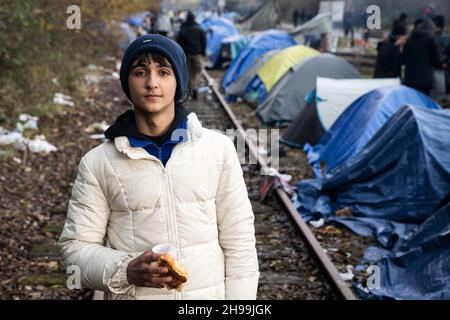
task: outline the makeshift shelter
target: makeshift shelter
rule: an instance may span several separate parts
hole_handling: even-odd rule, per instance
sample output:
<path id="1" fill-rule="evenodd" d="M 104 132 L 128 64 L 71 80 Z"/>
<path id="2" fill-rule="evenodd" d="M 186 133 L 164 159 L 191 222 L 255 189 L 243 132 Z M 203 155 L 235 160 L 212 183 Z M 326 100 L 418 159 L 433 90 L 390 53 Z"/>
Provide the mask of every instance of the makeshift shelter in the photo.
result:
<path id="1" fill-rule="evenodd" d="M 242 49 L 246 47 L 251 40 L 251 36 L 238 34 L 239 35 L 230 36 L 223 39 L 222 42 L 220 52 L 220 60 L 225 61 L 230 61 L 237 57 Z"/>
<path id="2" fill-rule="evenodd" d="M 227 89 L 226 94 L 230 96 L 240 96 L 244 95 L 247 91 L 248 86 L 255 77 L 257 72 L 262 65 L 276 53 L 280 50 L 276 49 L 265 53 L 252 64 L 236 81 L 232 82 L 230 86 Z"/>
<path id="3" fill-rule="evenodd" d="M 324 134 L 318 145 L 313 147 L 305 145 L 309 162 L 314 165 L 316 175 L 321 176 L 320 163 L 323 162 L 326 166 L 326 172 L 329 172 L 348 159 L 359 153 L 363 148 L 394 113 L 404 105 L 412 105 L 418 108 L 435 109 L 441 108 L 436 104 L 427 96 L 413 89 L 401 85 L 399 86 L 384 87 L 370 92 L 364 95 L 352 103 L 333 124 L 329 131 Z"/>
<path id="4" fill-rule="evenodd" d="M 301 45 L 296 45 L 282 50 L 269 59 L 258 71 L 257 74 L 261 80 L 267 91 L 270 91 L 272 88 L 287 71 L 295 65 L 299 63 L 305 59 L 314 56 L 319 55 L 318 51 L 309 47 Z"/>
<path id="5" fill-rule="evenodd" d="M 405 105 L 399 109 L 377 132 L 366 146 L 358 154 L 339 165 L 324 178 L 300 181 L 297 185 L 297 198 L 294 204 L 305 220 L 317 219 L 322 216 L 329 222 L 338 223 L 363 236 L 371 236 L 378 240 L 381 247 L 369 247 L 357 268 L 363 272 L 368 266 L 379 267 L 379 284 L 365 289 L 361 283 L 354 283 L 357 290 L 364 298 L 419 299 L 450 299 L 450 252 L 449 248 L 450 240 L 450 110 L 430 109 Z M 332 213 L 345 207 L 351 216 L 336 216 Z"/>
<path id="6" fill-rule="evenodd" d="M 207 35 L 207 53 L 210 59 L 211 64 L 214 66 L 218 65 L 220 61 L 220 54 L 223 40 L 228 37 L 238 35 L 239 33 L 235 27 L 232 21 L 222 17 L 217 17 L 213 16 L 207 18 L 202 21 L 200 25 L 206 31 Z"/>
<path id="7" fill-rule="evenodd" d="M 285 32 L 274 30 L 268 30 L 254 37 L 251 41 L 231 63 L 226 72 L 222 81 L 222 86 L 225 92 L 227 92 L 228 87 L 235 81 L 258 59 L 264 54 L 272 50 L 279 49 L 283 49 L 297 44 L 294 39 Z"/>
<path id="8" fill-rule="evenodd" d="M 319 55 L 318 51 L 309 47 L 301 45 L 296 45 L 282 50 L 274 55 L 260 67 L 255 78 L 250 83 L 246 91 L 253 93 L 245 96 L 247 103 L 254 104 L 262 103 L 265 99 L 268 93 L 279 80 L 290 68 L 311 56 Z"/>
<path id="9" fill-rule="evenodd" d="M 381 127 L 366 146 L 355 156 L 340 164 L 325 177 L 314 180 L 304 180 L 297 184 L 298 190 L 298 209 L 307 219 L 316 214 L 327 216 L 339 209 L 350 207 L 354 216 L 394 220 L 394 221 L 416 223 L 424 221 L 450 189 L 450 110 L 433 109 L 404 105 Z"/>
<path id="10" fill-rule="evenodd" d="M 369 247 L 366 251 L 362 260 L 356 269 L 365 270 L 370 266 L 378 268 L 380 277 L 378 285 L 372 285 L 367 288 L 355 283 L 355 289 L 364 298 L 369 299 L 376 298 L 380 299 L 425 300 L 450 299 L 450 249 L 450 204 L 448 200 L 435 210 L 427 220 L 418 226 L 408 225 L 407 232 L 393 235 L 393 250 L 387 250 L 377 247 Z"/>
<path id="11" fill-rule="evenodd" d="M 317 37 L 321 36 L 323 34 L 327 34 L 332 32 L 332 18 L 331 13 L 320 13 L 310 20 L 303 24 L 298 26 L 295 30 L 289 34 L 294 37 L 299 43 L 302 43 L 304 39 L 302 38 L 306 35 L 313 35 Z"/>
<path id="12" fill-rule="evenodd" d="M 361 76 L 355 67 L 354 67 L 343 59 L 327 53 L 314 56 L 304 60 L 290 69 L 277 83 L 272 89 L 263 103 L 259 105 L 255 112 L 261 119 L 264 123 L 275 123 L 280 125 L 288 122 L 292 122 L 295 118 L 306 106 L 305 98 L 315 87 L 317 77 L 321 76 L 339 79 L 348 78 L 360 78 Z"/>
<path id="13" fill-rule="evenodd" d="M 283 133 L 280 141 L 288 145 L 301 148 L 306 143 L 313 145 L 318 143 L 320 139 L 323 135 L 332 125 L 351 103 L 361 96 L 375 89 L 389 86 L 400 85 L 400 80 L 397 78 L 375 79 L 335 79 L 318 77 L 316 82 L 315 97 L 311 104 L 307 104 Z"/>
<path id="14" fill-rule="evenodd" d="M 277 0 L 266 0 L 253 14 L 240 23 L 238 25 L 239 30 L 244 33 L 252 31 L 258 31 L 270 29 L 275 28 L 279 24 L 280 20 L 280 12 L 279 5 Z"/>

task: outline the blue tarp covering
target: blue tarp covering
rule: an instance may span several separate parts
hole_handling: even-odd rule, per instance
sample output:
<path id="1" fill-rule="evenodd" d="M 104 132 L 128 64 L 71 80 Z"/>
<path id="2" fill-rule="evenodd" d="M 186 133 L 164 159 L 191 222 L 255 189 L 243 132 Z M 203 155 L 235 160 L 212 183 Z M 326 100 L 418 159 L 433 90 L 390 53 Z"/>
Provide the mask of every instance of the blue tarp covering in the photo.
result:
<path id="1" fill-rule="evenodd" d="M 145 11 L 132 16 L 128 17 L 124 19 L 124 22 L 126 22 L 132 26 L 136 27 L 140 27 L 142 24 L 146 16 L 150 14 L 148 11 Z"/>
<path id="2" fill-rule="evenodd" d="M 373 285 L 363 289 L 367 291 L 357 290 L 363 298 L 405 299 L 450 299 L 450 202 L 441 208 L 435 211 L 427 220 L 412 231 L 398 239 L 394 248 L 390 251 L 375 247 L 371 247 L 367 250 L 361 263 L 356 269 L 367 270 L 368 265 L 378 267 L 380 279 L 378 285 Z M 361 288 L 361 284 L 355 283 L 356 289 Z"/>
<path id="3" fill-rule="evenodd" d="M 371 288 L 371 294 L 380 297 L 406 299 L 450 298 L 450 260 L 450 241 L 449 230 L 450 209 L 448 205 L 439 211 L 434 210 L 450 189 L 450 110 L 434 110 L 409 106 L 404 106 L 395 113 L 373 137 L 360 153 L 339 165 L 325 177 L 314 180 L 302 180 L 297 185 L 297 199 L 294 203 L 306 221 L 328 216 L 328 221 L 337 222 L 364 236 L 373 235 L 385 249 L 379 248 L 370 248 L 366 253 L 364 263 L 376 264 L 381 270 L 381 288 Z M 351 208 L 353 217 L 331 216 L 333 212 L 343 208 Z"/>
<path id="4" fill-rule="evenodd" d="M 247 89 L 247 91 L 257 92 L 257 95 L 255 95 L 255 101 L 253 102 L 257 102 L 259 104 L 263 103 L 267 95 L 267 91 L 264 85 L 259 76 L 256 75 L 252 81 L 250 83 Z"/>
<path id="5" fill-rule="evenodd" d="M 226 45 L 230 46 L 230 48 L 231 60 L 238 56 L 241 50 L 246 47 L 249 42 L 251 41 L 251 37 L 239 34 L 237 35 L 228 37 L 223 39 L 222 41 L 222 45 Z"/>
<path id="6" fill-rule="evenodd" d="M 358 99 L 351 104 L 324 135 L 316 146 L 305 145 L 305 150 L 308 155 L 308 160 L 314 167 L 316 176 L 321 176 L 319 163 L 322 161 L 326 163 L 326 171 L 329 172 L 341 163 L 357 154 L 368 142 L 390 117 L 401 107 L 407 104 L 430 109 L 437 109 L 441 108 L 429 98 L 418 91 L 404 86 L 390 86 L 371 91 Z"/>
<path id="7" fill-rule="evenodd" d="M 264 85 L 259 76 L 256 75 L 251 81 L 248 85 L 246 89 L 246 93 L 250 93 L 252 94 L 247 94 L 245 97 L 248 102 L 252 102 L 256 104 L 261 104 L 265 99 L 267 95 L 267 91 Z"/>
<path id="8" fill-rule="evenodd" d="M 212 64 L 215 65 L 217 64 L 220 56 L 220 51 L 223 40 L 228 37 L 238 35 L 239 33 L 235 27 L 232 21 L 225 18 L 219 17 L 210 17 L 202 21 L 201 26 L 207 33 L 207 49 L 210 54 Z"/>
<path id="9" fill-rule="evenodd" d="M 222 82 L 222 86 L 226 93 L 226 88 L 248 69 L 253 63 L 257 59 L 269 51 L 276 49 L 283 49 L 298 43 L 289 35 L 285 32 L 274 30 L 270 30 L 263 32 L 254 38 L 250 42 L 231 63 L 224 76 Z"/>
<path id="10" fill-rule="evenodd" d="M 317 211 L 326 216 L 339 209 L 349 207 L 359 216 L 415 223 L 424 221 L 438 202 L 450 189 L 450 110 L 433 110 L 408 106 L 404 106 L 384 125 L 361 152 L 338 166 L 325 177 L 314 180 L 303 180 L 298 185 L 298 199 L 301 203 L 300 211 L 309 216 Z"/>

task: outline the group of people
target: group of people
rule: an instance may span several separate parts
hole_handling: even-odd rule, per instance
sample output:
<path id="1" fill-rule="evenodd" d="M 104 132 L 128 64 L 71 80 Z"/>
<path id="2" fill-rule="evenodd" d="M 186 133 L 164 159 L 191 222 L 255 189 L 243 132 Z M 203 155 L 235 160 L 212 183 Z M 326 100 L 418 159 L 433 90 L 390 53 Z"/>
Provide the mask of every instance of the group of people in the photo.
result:
<path id="1" fill-rule="evenodd" d="M 399 18 L 394 21 L 391 31 L 386 39 L 378 44 L 377 49 L 378 53 L 374 75 L 375 78 L 395 77 L 402 77 L 404 84 L 418 90 L 427 95 L 431 94 L 433 90 L 440 89 L 440 93 L 450 92 L 450 74 L 449 70 L 450 48 L 450 37 L 444 32 L 445 24 L 445 17 L 441 15 L 435 15 L 432 20 L 427 17 L 420 18 L 415 21 L 413 30 L 408 33 L 407 20 L 407 14 L 401 14 Z M 404 66 L 404 72 L 402 72 L 402 66 Z"/>

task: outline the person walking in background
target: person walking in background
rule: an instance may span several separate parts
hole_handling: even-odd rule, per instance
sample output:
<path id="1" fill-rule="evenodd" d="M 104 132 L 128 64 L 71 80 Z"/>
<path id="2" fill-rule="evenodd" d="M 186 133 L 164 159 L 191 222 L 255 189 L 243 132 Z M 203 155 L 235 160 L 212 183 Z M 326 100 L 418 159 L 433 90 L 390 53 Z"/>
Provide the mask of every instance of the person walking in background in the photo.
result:
<path id="1" fill-rule="evenodd" d="M 294 28 L 298 26 L 298 23 L 300 16 L 298 9 L 295 9 L 292 15 L 292 19 Z"/>
<path id="2" fill-rule="evenodd" d="M 350 45 L 354 47 L 354 26 L 355 12 L 353 6 L 348 6 L 344 13 L 343 20 L 343 24 L 345 37 L 347 37 L 350 33 L 351 42 L 350 40 Z"/>
<path id="3" fill-rule="evenodd" d="M 304 8 L 302 8 L 302 9 L 299 16 L 300 20 L 300 24 L 304 24 L 306 21 L 306 12 Z"/>
<path id="4" fill-rule="evenodd" d="M 397 30 L 397 33 L 406 35 L 408 31 L 407 28 L 407 18 L 408 18 L 407 14 L 403 13 L 401 13 L 398 19 L 394 21 L 393 25 L 393 29 Z"/>
<path id="5" fill-rule="evenodd" d="M 374 74 L 374 78 L 392 78 L 401 77 L 401 47 L 405 44 L 406 40 L 406 29 L 402 25 L 395 21 L 393 25 L 392 31 L 389 33 L 388 38 L 378 43 L 377 48 L 378 53 L 376 63 Z"/>
<path id="6" fill-rule="evenodd" d="M 194 100 L 197 99 L 197 90 L 200 85 L 201 72 L 203 67 L 203 56 L 205 56 L 206 50 L 206 34 L 204 31 L 196 21 L 195 15 L 189 10 L 186 20 L 181 27 L 177 39 L 178 44 L 182 47 L 187 57 L 187 64 L 190 76 L 188 85 L 189 91 Z"/>
<path id="7" fill-rule="evenodd" d="M 434 69 L 441 69 L 441 59 L 437 43 L 435 39 L 433 23 L 428 19 L 419 18 L 414 25 L 414 29 L 405 44 L 402 54 L 402 62 L 405 67 L 404 83 L 408 86 L 420 91 L 427 95 L 429 95 L 434 86 Z"/>
<path id="8" fill-rule="evenodd" d="M 448 34 L 444 31 L 445 25 L 445 16 L 439 15 L 434 18 L 435 28 L 436 26 L 435 32 L 436 38 L 439 48 L 441 56 L 442 67 L 445 75 L 445 82 L 446 92 L 449 93 L 450 91 L 450 38 Z"/>
<path id="9" fill-rule="evenodd" d="M 149 11 L 145 18 L 144 19 L 142 26 L 147 35 L 148 34 L 152 34 L 156 33 L 155 24 L 156 26 L 156 14 L 154 11 L 150 10 Z"/>

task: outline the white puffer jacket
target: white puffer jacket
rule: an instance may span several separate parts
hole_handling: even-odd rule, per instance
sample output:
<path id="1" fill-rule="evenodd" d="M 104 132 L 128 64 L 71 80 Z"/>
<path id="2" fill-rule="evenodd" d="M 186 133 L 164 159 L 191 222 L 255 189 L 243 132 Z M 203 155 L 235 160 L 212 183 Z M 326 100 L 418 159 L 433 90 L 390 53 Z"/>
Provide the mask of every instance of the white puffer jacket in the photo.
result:
<path id="1" fill-rule="evenodd" d="M 105 291 L 105 299 L 255 299 L 259 275 L 254 232 L 254 217 L 236 151 L 230 139 L 219 133 L 202 127 L 195 114 L 188 115 L 187 126 L 188 141 L 175 147 L 165 169 L 160 161 L 142 148 L 131 147 L 127 137 L 118 137 L 112 142 L 106 142 L 88 152 L 81 160 L 69 205 L 66 222 L 59 242 L 66 267 L 73 265 L 79 266 L 82 287 Z M 126 271 L 129 261 L 160 243 L 174 243 L 178 249 L 177 260 L 188 270 L 189 278 L 182 291 L 139 287 L 127 283 Z"/>

